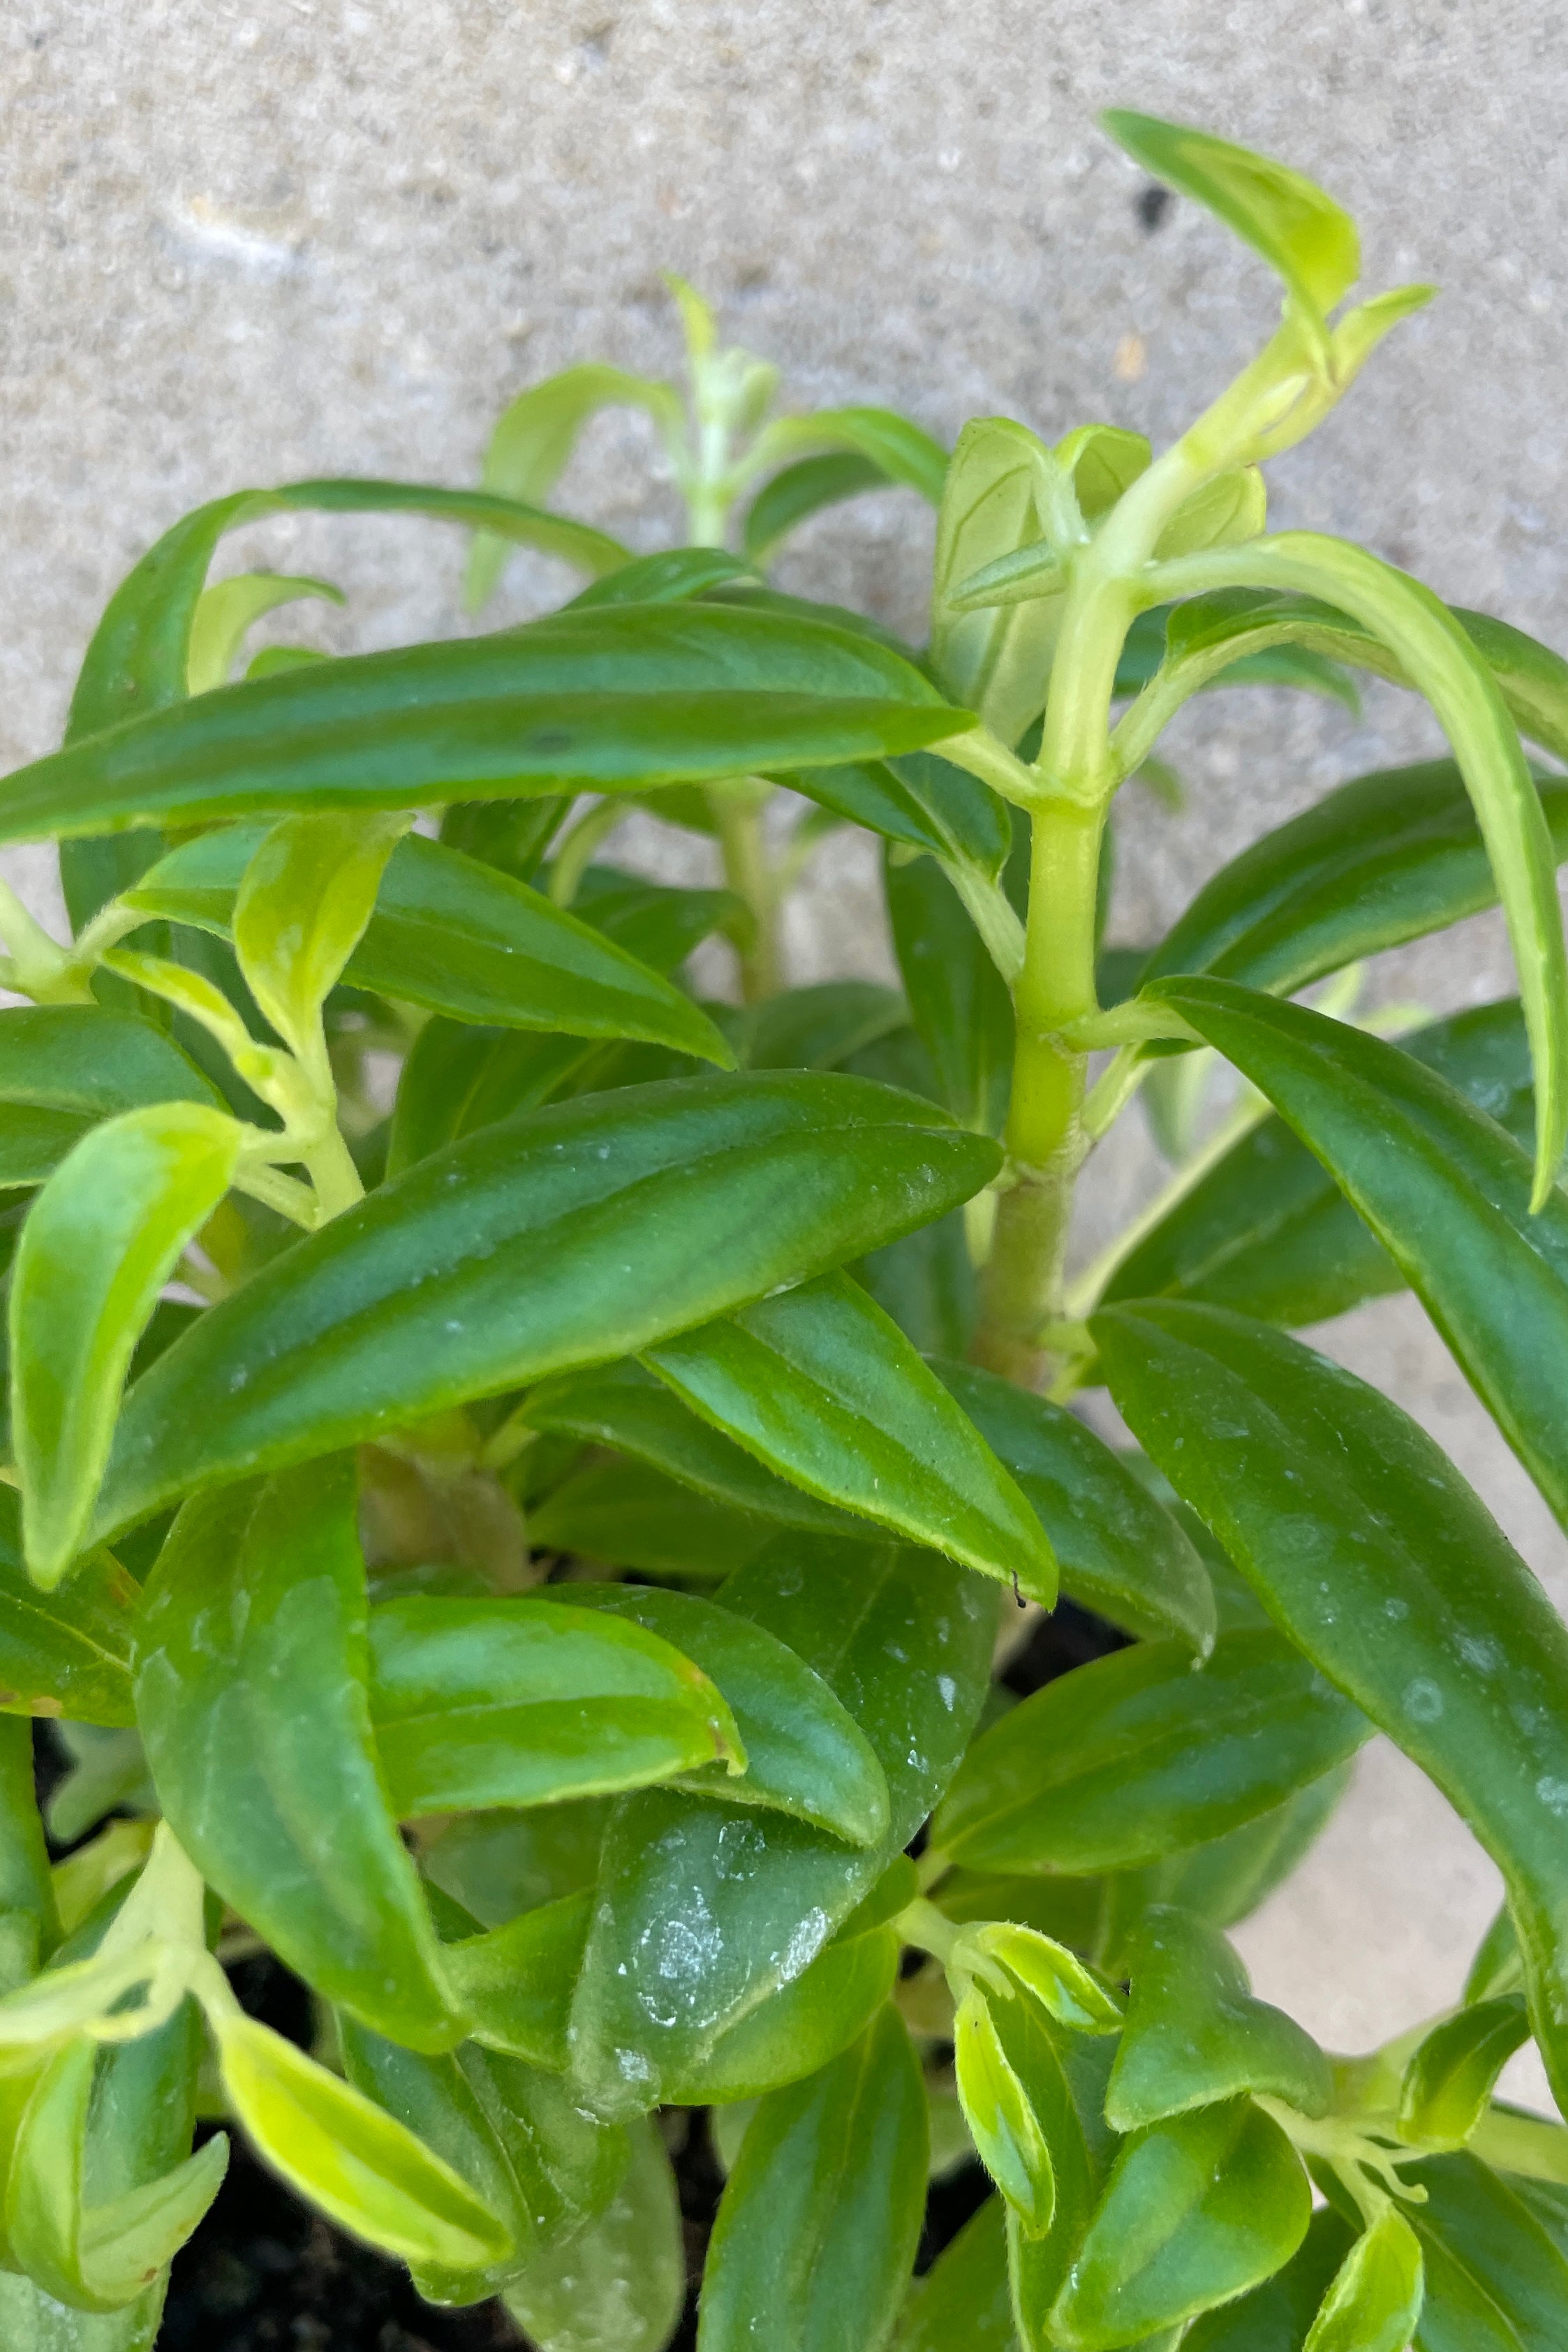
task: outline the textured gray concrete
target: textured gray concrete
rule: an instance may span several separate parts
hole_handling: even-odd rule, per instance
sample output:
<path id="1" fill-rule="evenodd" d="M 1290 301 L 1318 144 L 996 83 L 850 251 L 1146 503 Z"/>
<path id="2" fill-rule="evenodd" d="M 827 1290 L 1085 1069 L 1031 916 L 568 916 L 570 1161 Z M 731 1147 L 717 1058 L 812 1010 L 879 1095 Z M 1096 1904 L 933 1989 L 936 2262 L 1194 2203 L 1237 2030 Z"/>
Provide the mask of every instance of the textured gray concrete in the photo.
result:
<path id="1" fill-rule="evenodd" d="M 382 0 L 374 9 L 331 0 L 12 0 L 0 28 L 6 163 L 0 178 L 1 765 L 55 739 L 78 650 L 119 572 L 180 510 L 226 488 L 337 469 L 470 480 L 494 410 L 520 384 L 584 355 L 668 371 L 677 343 L 657 272 L 684 270 L 722 303 L 729 331 L 784 363 L 793 401 L 889 400 L 950 436 L 967 415 L 1006 409 L 1053 434 L 1096 415 L 1168 436 L 1265 332 L 1274 299 L 1266 273 L 1188 205 L 1143 228 L 1138 173 L 1094 131 L 1093 110 L 1118 101 L 1208 123 L 1314 172 L 1362 216 L 1370 285 L 1436 276 L 1444 299 L 1398 333 L 1338 418 L 1274 470 L 1276 519 L 1357 533 L 1447 593 L 1568 644 L 1564 552 L 1564 34 L 1548 0 L 1177 0 L 1159 12 L 1128 0 Z M 1410 1769 L 1375 1754 L 1331 1840 L 1246 1938 L 1261 1981 L 1342 2042 L 1368 2040 L 1447 1998 L 1493 1896 L 1489 1866 Z M 1224 697 L 1181 720 L 1171 749 L 1194 786 L 1186 814 L 1129 807 L 1116 917 L 1123 937 L 1151 938 L 1216 861 L 1336 779 L 1434 742 L 1422 714 L 1380 688 L 1361 720 L 1296 698 Z M 374 645 L 455 628 L 460 549 L 437 528 L 363 521 L 268 527 L 225 558 L 327 571 L 353 600 L 326 641 Z M 1451 1445 L 1561 1598 L 1568 1595 L 1563 1543 L 1408 1301 L 1349 1318 L 1326 1343 L 1389 1385 Z M 918 627 L 929 524 L 894 494 L 815 526 L 783 576 Z M 562 495 L 640 547 L 661 543 L 676 520 L 641 425 L 614 416 L 591 430 Z M 876 967 L 865 857 L 826 850 L 790 929 L 799 975 Z M 1494 920 L 1394 961 L 1374 985 L 1445 1009 L 1507 988 L 1508 957 Z M 524 614 L 562 591 L 564 574 L 521 557 L 508 574 L 504 611 Z M 1148 1154 L 1134 1142 L 1096 1192 L 1099 1219 L 1149 1181 Z M 25 856 L 10 866 L 48 904 L 46 862 Z"/>

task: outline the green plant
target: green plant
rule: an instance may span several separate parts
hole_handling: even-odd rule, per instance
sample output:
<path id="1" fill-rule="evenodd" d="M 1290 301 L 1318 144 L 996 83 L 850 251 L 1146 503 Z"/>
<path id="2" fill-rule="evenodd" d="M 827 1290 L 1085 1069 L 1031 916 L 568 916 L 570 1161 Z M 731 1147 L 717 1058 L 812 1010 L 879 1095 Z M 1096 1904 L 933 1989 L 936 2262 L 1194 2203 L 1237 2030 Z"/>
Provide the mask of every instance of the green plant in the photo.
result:
<path id="1" fill-rule="evenodd" d="M 700 2352 L 1436 2352 L 1557 2345 L 1568 2325 L 1568 2130 L 1494 2100 L 1500 2065 L 1533 2034 L 1560 2101 L 1568 2088 L 1568 1635 L 1476 1496 L 1398 1409 L 1288 1333 L 1408 1283 L 1558 1516 L 1568 1512 L 1565 970 L 1553 869 L 1568 841 L 1568 782 L 1526 763 L 1520 737 L 1568 758 L 1568 665 L 1341 541 L 1267 530 L 1259 465 L 1314 426 L 1422 288 L 1331 318 L 1359 270 L 1352 224 L 1308 182 L 1201 134 L 1113 115 L 1121 144 L 1241 234 L 1285 281 L 1279 331 L 1172 450 L 1100 425 L 1046 444 L 1004 419 L 969 425 L 951 458 L 906 421 L 868 409 L 767 421 L 772 371 L 725 352 L 686 289 L 694 396 L 602 368 L 554 379 L 502 418 L 481 492 L 329 481 L 220 500 L 178 524 L 119 589 L 87 654 L 65 747 L 0 787 L 0 841 L 57 837 L 76 937 L 63 947 L 5 897 L 5 983 L 34 1002 L 0 1016 L 0 1180 L 8 1190 L 11 1482 L 0 1498 L 0 2098 L 6 2344 L 123 2352 L 156 2338 L 167 2263 L 215 2194 L 226 2142 L 190 2147 L 196 2116 L 230 2116 L 304 2196 L 456 2304 L 500 2294 L 545 2352 L 659 2352 L 687 2284 L 668 2154 L 700 2108 L 729 2175 L 703 2276 Z M 1334 2060 L 1251 1990 L 1224 1935 L 1302 1855 L 1375 1727 L 1428 1771 L 1500 1864 L 1509 1900 L 1454 2008 L 1367 2059 Z M 1453 759 L 1351 782 L 1234 860 L 1146 955 L 1101 950 L 1107 813 L 1191 693 L 1253 679 L 1351 696 L 1356 669 L 1413 687 L 1442 719 Z M 560 613 L 500 635 L 338 659 L 273 649 L 228 684 L 250 621 L 321 582 L 205 575 L 226 529 L 299 507 L 435 513 L 472 529 L 476 605 L 512 539 L 574 561 L 592 583 Z M 807 513 L 887 479 L 940 503 L 930 650 L 767 587 L 760 566 Z M 821 824 L 879 834 L 904 995 L 857 983 L 780 992 L 773 918 Z M 692 546 L 642 559 L 544 506 L 585 415 L 613 399 L 652 413 L 689 502 Z M 1387 1038 L 1352 1020 L 1355 961 L 1499 900 L 1515 944 L 1521 998 Z M 1141 1087 L 1177 1164 L 1152 1210 L 1086 1273 L 1065 1272 L 1074 1180 Z M 657 888 L 592 856 L 630 802 L 719 839 L 727 891 Z M 994 1674 L 1060 1588 L 1131 1638 L 1020 1700 Z M 310 2056 L 242 2013 L 223 1963 L 260 1943 L 312 1989 L 321 2032 Z M 998 2190 L 911 2289 L 929 2171 L 973 2146 Z M 47 1817 L 66 1843 L 118 1813 L 51 1872 L 32 1791 L 29 1715 L 58 1717 L 72 1762 Z M 700 1005 L 671 974 L 715 930 L 741 950 L 746 1003 Z M 1246 1083 L 1241 1108 L 1194 1146 L 1196 1083 L 1223 1057 Z M 1117 1454 L 1068 1405 L 1104 1381 L 1142 1451 Z M 812 810 L 778 851 L 782 782 Z"/>

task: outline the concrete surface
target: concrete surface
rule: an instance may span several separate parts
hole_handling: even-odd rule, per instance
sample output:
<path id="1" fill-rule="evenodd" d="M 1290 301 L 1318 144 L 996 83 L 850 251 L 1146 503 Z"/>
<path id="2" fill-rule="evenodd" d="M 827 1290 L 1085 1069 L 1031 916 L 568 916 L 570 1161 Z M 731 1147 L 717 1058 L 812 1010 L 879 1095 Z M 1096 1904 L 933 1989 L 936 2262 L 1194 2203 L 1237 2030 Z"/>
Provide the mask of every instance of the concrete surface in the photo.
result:
<path id="1" fill-rule="evenodd" d="M 5 157 L 0 182 L 0 766 L 50 744 L 89 625 L 122 569 L 178 512 L 221 489 L 336 469 L 471 480 L 492 415 L 521 384 L 584 355 L 664 372 L 678 354 L 658 271 L 683 270 L 721 302 L 729 332 L 784 363 L 794 402 L 891 401 L 948 436 L 971 414 L 1006 409 L 1053 433 L 1096 415 L 1168 436 L 1262 337 L 1274 303 L 1266 272 L 1186 205 L 1143 226 L 1139 174 L 1093 129 L 1094 110 L 1114 101 L 1205 123 L 1292 159 L 1352 205 L 1364 226 L 1369 285 L 1436 276 L 1444 299 L 1400 332 L 1334 421 L 1273 471 L 1276 520 L 1355 532 L 1447 593 L 1568 644 L 1564 555 L 1564 33 L 1549 0 L 384 0 L 374 9 L 340 0 L 12 0 L 0 28 Z M 1331 1837 L 1244 1938 L 1262 1986 L 1341 2043 L 1366 2042 L 1450 1997 L 1495 1896 L 1492 1872 L 1417 1774 L 1375 1750 Z M 1360 720 L 1300 698 L 1225 697 L 1182 719 L 1170 749 L 1194 787 L 1185 815 L 1129 806 L 1116 912 L 1123 938 L 1152 937 L 1217 861 L 1337 779 L 1434 743 L 1422 714 L 1379 688 Z M 353 598 L 327 641 L 371 646 L 456 628 L 459 547 L 437 528 L 356 521 L 253 531 L 225 560 L 327 571 Z M 1396 1392 L 1452 1448 L 1560 1597 L 1568 1597 L 1568 1554 L 1420 1316 L 1406 1300 L 1347 1318 L 1326 1344 Z M 918 627 L 929 523 L 894 494 L 815 526 L 783 577 Z M 662 543 L 676 520 L 640 425 L 616 416 L 591 431 L 562 496 L 640 547 Z M 876 966 L 864 854 L 825 851 L 790 931 L 799 977 Z M 1509 964 L 1495 920 L 1396 961 L 1374 985 L 1444 1009 L 1504 991 Z M 551 565 L 515 561 L 503 612 L 535 610 L 566 585 Z M 1096 1194 L 1100 1214 L 1149 1181 L 1148 1153 L 1134 1140 Z M 47 906 L 47 860 L 23 853 L 9 867 Z"/>

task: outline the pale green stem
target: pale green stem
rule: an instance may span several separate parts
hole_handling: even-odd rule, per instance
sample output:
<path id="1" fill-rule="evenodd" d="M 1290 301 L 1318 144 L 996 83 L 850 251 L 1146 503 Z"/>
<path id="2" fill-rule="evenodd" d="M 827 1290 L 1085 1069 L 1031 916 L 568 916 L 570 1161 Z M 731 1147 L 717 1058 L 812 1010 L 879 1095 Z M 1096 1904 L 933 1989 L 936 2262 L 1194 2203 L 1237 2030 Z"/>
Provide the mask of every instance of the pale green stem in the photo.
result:
<path id="1" fill-rule="evenodd" d="M 549 896 L 552 903 L 563 909 L 570 909 L 595 850 L 626 814 L 625 807 L 615 797 L 605 796 L 570 827 L 558 843 L 551 865 Z"/>
<path id="2" fill-rule="evenodd" d="M 742 1002 L 752 1005 L 777 992 L 781 983 L 778 891 L 766 858 L 763 808 L 719 787 L 710 791 L 707 797 L 718 829 L 726 885 L 748 907 L 754 927 L 753 943 L 739 956 Z"/>

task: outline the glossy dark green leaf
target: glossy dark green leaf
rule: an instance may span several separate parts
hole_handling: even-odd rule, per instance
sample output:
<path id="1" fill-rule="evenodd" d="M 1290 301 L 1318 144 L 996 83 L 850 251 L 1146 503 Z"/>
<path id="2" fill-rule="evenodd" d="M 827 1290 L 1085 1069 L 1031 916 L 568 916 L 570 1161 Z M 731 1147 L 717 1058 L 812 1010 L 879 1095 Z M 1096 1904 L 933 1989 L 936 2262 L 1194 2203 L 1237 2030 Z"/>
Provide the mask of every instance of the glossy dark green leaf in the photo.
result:
<path id="1" fill-rule="evenodd" d="M 771 1540 L 779 1523 L 703 1495 L 641 1462 L 600 1459 L 567 1475 L 528 1516 L 529 1540 L 542 1549 L 684 1584 L 711 1586 L 747 1563 Z"/>
<path id="2" fill-rule="evenodd" d="M 985 1132 L 996 1132 L 1005 1115 L 1014 1050 L 1014 1014 L 1008 991 L 950 879 L 931 857 L 918 857 L 906 864 L 886 863 L 884 878 L 893 940 L 913 1023 L 936 1072 L 945 1104 L 961 1122 Z"/>
<path id="3" fill-rule="evenodd" d="M 854 1921 L 804 1971 L 720 2037 L 708 2056 L 686 2074 L 674 2074 L 664 2084 L 665 2098 L 673 2104 L 699 2105 L 761 2096 L 795 2082 L 833 2061 L 866 2031 L 893 1992 L 899 1974 L 900 1938 L 886 1925 L 858 1936 L 848 1932 Z"/>
<path id="4" fill-rule="evenodd" d="M 985 1181 L 996 1164 L 994 1146 L 952 1129 L 927 1105 L 837 1074 L 760 1075 L 663 1085 L 568 1103 L 482 1132 L 409 1171 L 295 1247 L 204 1317 L 146 1373 L 127 1400 L 100 1517 L 106 1529 L 140 1517 L 179 1492 L 353 1442 L 382 1428 L 579 1365 L 624 1356 L 850 1256 L 940 1213 Z"/>
<path id="5" fill-rule="evenodd" d="M 1439 929 L 1497 902 L 1497 888 L 1474 812 L 1457 763 L 1443 760 L 1354 778 L 1247 848 L 1207 883 L 1149 959 L 1144 981 L 1176 973 L 1205 973 L 1286 995 L 1351 962 Z M 1540 785 L 1541 803 L 1558 859 L 1568 856 L 1568 786 L 1550 779 Z"/>
<path id="6" fill-rule="evenodd" d="M 22 1557 L 19 1504 L 14 1488 L 0 1489 L 0 1711 L 25 1716 L 67 1716 L 82 1723 L 126 1726 L 135 1721 L 131 1678 L 133 1615 L 140 1595 L 136 1582 L 109 1555 L 99 1554 L 83 1562 L 67 1583 L 49 1593 L 41 1592 L 27 1575 Z"/>
<path id="7" fill-rule="evenodd" d="M 1307 2176 L 1284 2131 L 1249 2100 L 1241 2097 L 1156 2124 L 1126 2143 L 1050 2318 L 1066 2352 L 1105 2352 L 1184 2321 L 1259 2284 L 1291 2258 L 1306 2234 L 1312 2205 Z"/>
<path id="8" fill-rule="evenodd" d="M 760 770 L 807 768 L 918 749 L 969 724 L 910 664 L 864 635 L 773 613 L 691 604 L 594 608 L 551 616 L 517 631 L 353 656 L 230 686 L 90 736 L 11 774 L 0 793 L 0 840 L 102 833 L 302 808 L 399 808 L 576 788 L 623 791 Z"/>
<path id="9" fill-rule="evenodd" d="M 1320 1159 L 1414 1287 L 1479 1394 L 1562 1521 L 1568 1524 L 1568 1439 L 1540 1368 L 1568 1348 L 1568 1199 L 1556 1188 L 1533 1213 L 1530 1156 L 1455 1088 L 1393 1046 L 1298 1006 L 1275 1004 L 1224 982 L 1162 982 L 1159 992 L 1261 1088 Z"/>
<path id="10" fill-rule="evenodd" d="M 1205 1665 L 1196 1671 L 1184 1643 L 1146 1643 L 1075 1669 L 1012 1709 L 974 1743 L 933 1823 L 933 1843 L 965 1866 L 994 1871 L 1059 1871 L 1075 1874 L 1131 1867 L 1223 1834 L 1272 1808 L 1349 1755 L 1370 1735 L 1371 1726 L 1297 1650 L 1272 1632 L 1222 1634 Z"/>
<path id="11" fill-rule="evenodd" d="M 813 769 L 784 780 L 820 805 L 908 849 L 922 850 L 993 882 L 1000 876 L 1014 843 L 1014 822 L 1008 807 L 990 788 L 936 752 L 917 751 L 887 760 Z"/>
<path id="12" fill-rule="evenodd" d="M 1568 2258 L 1513 2187 L 1469 2155 L 1445 2156 L 1409 2168 L 1407 2179 L 1426 2191 L 1426 2203 L 1405 2209 L 1420 2240 L 1426 2267 L 1427 2297 L 1415 2340 L 1419 2352 L 1557 2352 L 1568 2298 Z"/>
<path id="13" fill-rule="evenodd" d="M 386 1798 L 374 1744 L 366 1685 L 366 1606 L 352 1465 L 339 1459 L 193 1503 L 177 1521 L 147 1588 L 138 1633 L 137 1712 L 164 1816 L 205 1878 L 320 1991 L 411 2047 L 441 2050 L 458 2038 L 441 1985 L 434 1934 Z"/>
<path id="14" fill-rule="evenodd" d="M 401 1817 L 479 1808 L 549 1803 L 635 1788 L 721 1759 L 732 1772 L 743 1768 L 744 1753 L 729 1707 L 709 1679 L 685 1657 L 640 1624 L 542 1600 L 513 1598 L 481 1601 L 413 1598 L 377 1605 L 369 1617 L 370 1702 L 378 1750 L 395 1812 Z"/>
<path id="15" fill-rule="evenodd" d="M 594 1884 L 609 1801 L 595 1800 L 523 1812 L 507 1811 L 461 1816 L 425 1844 L 421 1862 L 426 1878 L 485 1927 L 492 1927 L 512 1920 L 521 1913 Z"/>
<path id="16" fill-rule="evenodd" d="M 1488 2105 L 1502 2067 L 1529 2037 L 1529 2019 L 1522 1996 L 1511 1992 L 1466 2007 L 1434 2028 L 1411 2055 L 1400 2087 L 1399 2126 L 1405 2139 L 1432 2147 L 1460 2147 L 1468 2139 Z"/>
<path id="17" fill-rule="evenodd" d="M 687 997 L 586 922 L 491 866 L 418 835 L 409 835 L 393 849 L 368 927 L 347 961 L 342 977 L 349 984 L 408 1002 L 460 1021 L 595 1037 L 640 1037 L 728 1065 L 732 1058 L 712 1024 Z M 128 894 L 127 903 L 165 919 L 230 936 L 239 884 L 267 828 L 243 824 L 198 835 L 170 853 Z"/>
<path id="18" fill-rule="evenodd" d="M 1568 2087 L 1568 2052 L 1560 2018 L 1568 2015 L 1568 1906 L 1563 1874 L 1562 1808 L 1568 1807 L 1568 1633 L 1481 1503 L 1438 1449 L 1399 1409 L 1355 1379 L 1287 1337 L 1211 1307 L 1153 1303 L 1107 1310 L 1094 1325 L 1114 1397 L 1140 1441 L 1204 1518 L 1300 1648 L 1426 1770 L 1466 1818 L 1503 1872 L 1526 1962 L 1532 2020 L 1551 2076 Z"/>
<path id="19" fill-rule="evenodd" d="M 576 1612 L 591 1608 L 614 1621 L 640 1627 L 701 1670 L 730 1706 L 746 1760 L 746 1771 L 734 1777 L 714 1762 L 684 1775 L 684 1784 L 699 1792 L 789 1812 L 864 1846 L 880 1846 L 889 1825 L 886 1778 L 868 1741 L 824 1679 L 764 1627 L 696 1595 L 640 1586 L 574 1584 L 561 1592 Z"/>
<path id="20" fill-rule="evenodd" d="M 570 812 L 572 798 L 565 794 L 509 802 L 453 803 L 441 818 L 439 839 L 447 845 L 525 884 L 533 881 L 552 839 Z"/>
<path id="21" fill-rule="evenodd" d="M 882 1847 L 858 1852 L 804 1822 L 661 1790 L 625 1799 L 616 1810 L 606 1839 L 592 1935 L 574 2003 L 574 2066 L 597 2102 L 644 2106 L 657 2103 L 663 2081 L 688 2078 L 727 2032 L 808 1967 L 909 1841 L 952 1773 L 972 1731 L 988 1678 L 995 1615 L 993 1588 L 937 1556 L 784 1534 L 722 1589 L 723 1605 L 771 1630 L 829 1684 L 869 1740 L 887 1778 L 892 1815 Z"/>
<path id="22" fill-rule="evenodd" d="M 766 1466 L 826 1500 L 1020 1588 L 1050 1607 L 1057 1592 L 1055 1557 L 1038 1519 L 1016 1485 L 897 1327 L 848 1276 L 837 1273 L 647 1350 L 644 1360 L 695 1411 L 763 1460 Z"/>
<path id="23" fill-rule="evenodd" d="M 1044 1526 L 1057 1554 L 1064 1592 L 1134 1634 L 1150 1637 L 1176 1633 L 1202 1654 L 1211 1647 L 1217 1626 L 1209 1574 L 1185 1534 L 1121 1459 L 1077 1416 L 990 1373 L 963 1364 L 937 1360 L 932 1369 L 1015 1478 Z"/>
<path id="24" fill-rule="evenodd" d="M 9 1297 L 12 1438 L 22 1484 L 24 1539 L 29 1572 L 46 1589 L 58 1584 L 81 1546 L 110 1454 L 122 1388 L 134 1349 L 181 1255 L 225 1195 L 238 1162 L 243 1130 L 232 1118 L 205 1104 L 176 1101 L 123 1113 L 81 1139 L 31 1204 L 13 1265 Z"/>
<path id="25" fill-rule="evenodd" d="M 1328 2289 L 1354 2241 L 1351 2229 L 1338 2213 L 1326 2205 L 1315 2212 L 1303 2244 L 1281 2271 L 1241 2298 L 1199 2317 L 1183 2339 L 1183 2352 L 1300 2352 Z"/>
<path id="26" fill-rule="evenodd" d="M 1189 1297 L 1294 1327 L 1325 1320 L 1363 1301 L 1405 1287 L 1403 1273 L 1346 1200 L 1328 1171 L 1278 1117 L 1269 1117 L 1237 1143 L 1124 1260 L 1105 1288 L 1106 1302 L 1153 1297 Z M 1439 1020 L 1402 1038 L 1401 1050 L 1447 1081 L 1524 1148 L 1529 1142 L 1534 1118 L 1528 1043 L 1516 998 Z"/>
<path id="27" fill-rule="evenodd" d="M 749 1068 L 842 1067 L 851 1057 L 908 1023 L 907 1008 L 896 992 L 873 982 L 851 980 L 832 982 L 781 992 L 752 1009 L 742 1029 L 742 1058 Z"/>
<path id="28" fill-rule="evenodd" d="M 892 2332 L 912 2264 L 924 2204 L 928 2160 L 925 2095 L 906 2029 L 889 2008 L 858 2043 L 819 2074 L 765 2099 L 752 2118 L 720 2206 L 705 2273 L 699 2332 L 700 2352 L 879 2352 Z"/>
<path id="29" fill-rule="evenodd" d="M 76 1142 L 100 1121 L 140 1107 L 177 1099 L 219 1106 L 216 1090 L 164 1034 L 132 1015 L 86 1006 L 16 1006 L 0 1016 L 0 1188 L 30 1186 L 43 1181 Z"/>
<path id="30" fill-rule="evenodd" d="M 1130 1960 L 1131 2002 L 1111 2075 L 1106 2111 L 1109 2121 L 1122 2133 L 1242 2092 L 1267 2092 L 1310 2116 L 1325 2114 L 1333 2093 L 1330 2063 L 1310 2036 L 1284 2012 L 1252 1995 L 1247 1970 L 1223 1936 L 1189 1913 L 1157 1905 L 1145 1916 Z"/>
<path id="31" fill-rule="evenodd" d="M 1005 2222 L 1001 2199 L 989 2198 L 909 2291 L 892 2352 L 1015 2352 L 1016 2343 L 1008 2279 Z"/>
<path id="32" fill-rule="evenodd" d="M 668 2156 L 655 2120 L 636 2117 L 626 2128 L 630 2143 L 629 2162 L 605 2207 L 563 2243 L 536 2257 L 505 2289 L 506 2306 L 521 2324 L 538 2352 L 663 2352 L 678 2323 L 686 2297 L 686 2263 L 678 2194 Z"/>

